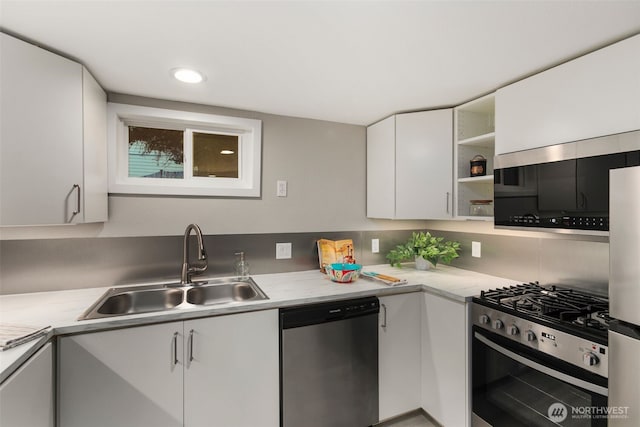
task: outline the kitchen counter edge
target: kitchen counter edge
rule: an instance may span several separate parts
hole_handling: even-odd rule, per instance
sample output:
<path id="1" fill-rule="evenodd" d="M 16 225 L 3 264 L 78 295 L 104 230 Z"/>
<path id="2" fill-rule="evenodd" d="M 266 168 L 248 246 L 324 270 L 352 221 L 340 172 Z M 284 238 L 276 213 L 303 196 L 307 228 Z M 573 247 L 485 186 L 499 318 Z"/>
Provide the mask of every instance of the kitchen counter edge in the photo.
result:
<path id="1" fill-rule="evenodd" d="M 387 265 L 365 266 L 364 271 L 374 271 L 395 276 L 408 281 L 405 285 L 389 286 L 364 278 L 350 284 L 338 284 L 332 282 L 317 270 L 259 275 L 252 276 L 256 282 L 270 299 L 252 302 L 233 303 L 220 306 L 205 306 L 190 309 L 112 317 L 86 321 L 69 320 L 57 323 L 52 321 L 51 329 L 47 334 L 33 341 L 0 353 L 0 385 L 8 378 L 25 362 L 44 345 L 57 336 L 92 332 L 162 323 L 229 314 L 273 309 L 331 301 L 372 296 L 384 296 L 416 292 L 427 292 L 459 302 L 464 303 L 469 301 L 482 290 L 493 286 L 487 284 L 494 283 L 493 287 L 514 284 L 516 281 L 447 266 L 439 266 L 437 270 L 424 272 L 409 268 L 394 268 Z M 46 292 L 38 293 L 43 295 L 59 293 L 78 294 L 82 293 L 87 294 L 86 308 L 109 288 L 92 288 L 86 289 Z M 278 282 L 293 283 L 293 288 L 300 286 L 300 291 L 288 289 L 277 291 Z M 0 296 L 0 302 L 10 299 L 12 295 Z M 33 294 L 17 294 L 16 296 L 33 296 Z M 319 288 L 322 292 L 308 292 Z"/>

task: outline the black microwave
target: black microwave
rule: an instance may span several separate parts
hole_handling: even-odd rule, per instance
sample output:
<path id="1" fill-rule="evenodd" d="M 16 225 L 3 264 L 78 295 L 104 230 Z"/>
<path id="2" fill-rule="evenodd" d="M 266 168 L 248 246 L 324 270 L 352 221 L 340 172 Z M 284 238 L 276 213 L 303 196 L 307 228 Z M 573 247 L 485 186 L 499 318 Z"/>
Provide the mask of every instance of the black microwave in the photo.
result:
<path id="1" fill-rule="evenodd" d="M 495 227 L 500 228 L 536 229 L 545 231 L 570 232 L 592 234 L 609 234 L 609 170 L 640 165 L 640 130 L 619 134 L 511 153 L 496 156 L 494 160 L 494 209 Z"/>

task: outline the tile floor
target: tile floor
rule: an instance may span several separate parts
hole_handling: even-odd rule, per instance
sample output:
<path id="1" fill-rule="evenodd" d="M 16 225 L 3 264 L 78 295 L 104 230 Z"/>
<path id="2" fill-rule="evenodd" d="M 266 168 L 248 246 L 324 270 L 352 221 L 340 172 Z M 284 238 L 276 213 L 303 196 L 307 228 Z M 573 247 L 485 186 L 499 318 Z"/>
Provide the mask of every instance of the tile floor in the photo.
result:
<path id="1" fill-rule="evenodd" d="M 400 417 L 394 420 L 385 422 L 380 424 L 374 427 L 441 427 L 432 420 L 428 418 L 422 413 L 415 412 L 405 416 Z"/>

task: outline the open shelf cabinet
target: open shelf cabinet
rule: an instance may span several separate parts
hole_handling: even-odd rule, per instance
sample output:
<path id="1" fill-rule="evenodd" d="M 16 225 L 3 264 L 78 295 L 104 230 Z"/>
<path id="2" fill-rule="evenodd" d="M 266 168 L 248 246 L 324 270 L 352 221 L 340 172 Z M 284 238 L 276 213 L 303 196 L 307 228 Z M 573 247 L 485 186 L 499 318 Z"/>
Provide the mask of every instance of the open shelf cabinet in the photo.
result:
<path id="1" fill-rule="evenodd" d="M 456 217 L 460 219 L 493 220 L 493 216 L 470 216 L 471 200 L 493 200 L 493 165 L 495 138 L 495 94 L 490 94 L 454 108 L 454 149 L 455 203 L 454 212 Z M 481 155 L 487 160 L 486 169 L 486 175 L 482 176 L 470 177 L 470 161 L 477 155 Z"/>

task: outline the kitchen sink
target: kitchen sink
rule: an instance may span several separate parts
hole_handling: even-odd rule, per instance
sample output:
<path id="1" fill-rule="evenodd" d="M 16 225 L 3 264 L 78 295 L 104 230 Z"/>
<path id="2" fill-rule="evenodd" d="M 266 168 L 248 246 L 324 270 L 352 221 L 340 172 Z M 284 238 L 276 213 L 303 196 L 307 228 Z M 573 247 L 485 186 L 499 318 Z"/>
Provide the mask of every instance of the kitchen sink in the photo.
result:
<path id="1" fill-rule="evenodd" d="M 88 320 L 116 316 L 175 310 L 200 306 L 235 303 L 268 299 L 266 295 L 251 278 L 227 278 L 202 281 L 186 284 L 171 282 L 149 285 L 140 285 L 127 287 L 111 288 L 86 311 L 77 320 Z"/>
<path id="2" fill-rule="evenodd" d="M 171 309 L 181 304 L 183 300 L 183 291 L 180 289 L 134 289 L 125 291 L 120 290 L 116 293 L 106 298 L 103 303 L 98 306 L 97 313 L 103 315 L 119 315 L 150 312 Z"/>
<path id="3" fill-rule="evenodd" d="M 206 305 L 219 304 L 237 301 L 242 301 L 260 299 L 265 299 L 266 297 L 259 288 L 245 281 L 235 281 L 231 283 L 217 283 L 205 284 L 193 287 L 186 291 L 186 301 L 191 304 L 198 305 Z"/>

